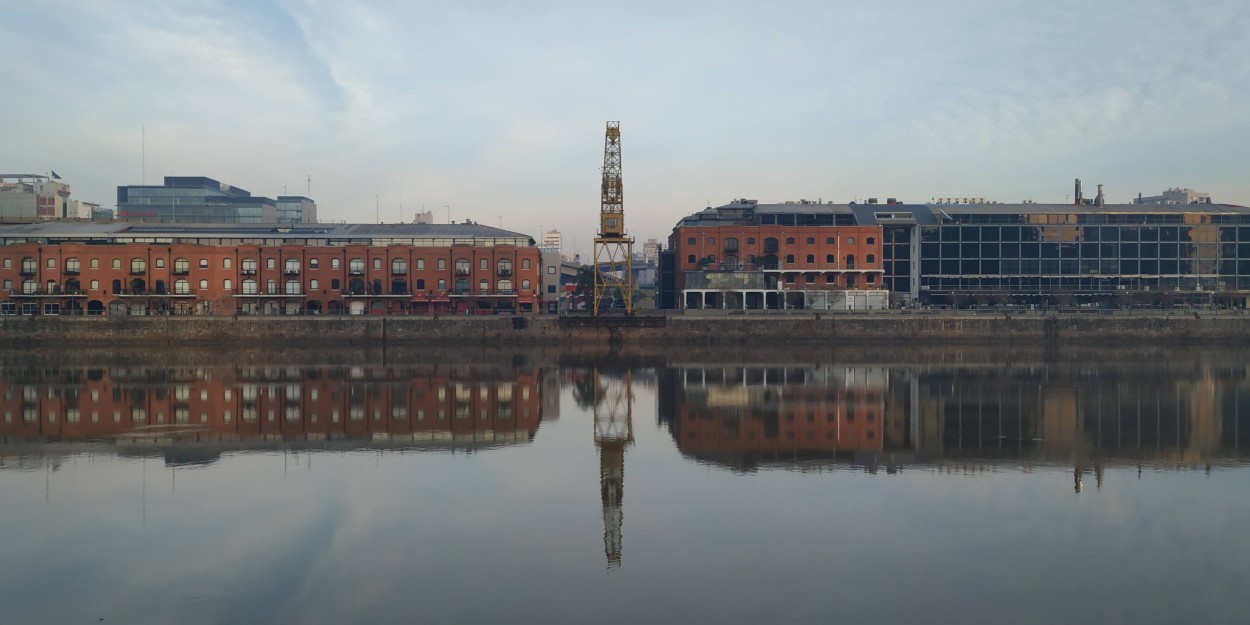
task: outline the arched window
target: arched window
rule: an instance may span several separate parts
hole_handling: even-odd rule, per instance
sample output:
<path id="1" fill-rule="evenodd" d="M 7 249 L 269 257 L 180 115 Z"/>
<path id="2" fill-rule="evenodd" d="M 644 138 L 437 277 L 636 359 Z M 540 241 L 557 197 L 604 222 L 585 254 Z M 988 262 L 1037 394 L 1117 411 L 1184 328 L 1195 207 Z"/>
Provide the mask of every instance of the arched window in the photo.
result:
<path id="1" fill-rule="evenodd" d="M 806 239 L 806 243 L 810 245 L 815 243 L 815 238 L 813 237 L 809 237 Z"/>
<path id="2" fill-rule="evenodd" d="M 400 279 L 393 279 L 391 285 L 391 295 L 402 295 L 407 294 L 407 284 L 406 280 Z"/>
<path id="3" fill-rule="evenodd" d="M 513 272 L 513 262 L 509 259 L 502 259 L 498 261 L 497 266 L 498 275 L 504 277 L 510 277 Z"/>
<path id="4" fill-rule="evenodd" d="M 349 260 L 349 274 L 354 275 L 363 275 L 365 271 L 365 264 L 363 259 L 355 258 Z"/>
<path id="5" fill-rule="evenodd" d="M 55 258 L 50 257 L 46 261 L 46 265 L 48 269 L 55 269 L 57 266 L 57 262 Z"/>
<path id="6" fill-rule="evenodd" d="M 500 279 L 497 284 L 498 292 L 501 294 L 506 294 L 512 291 L 512 281 L 507 279 Z"/>
<path id="7" fill-rule="evenodd" d="M 271 270 L 276 268 L 276 258 L 266 258 L 266 268 Z"/>
<path id="8" fill-rule="evenodd" d="M 382 262 L 383 262 L 381 258 L 373 258 L 373 269 L 378 270 L 382 270 Z"/>
<path id="9" fill-rule="evenodd" d="M 284 273 L 290 275 L 295 274 L 299 274 L 300 270 L 300 263 L 299 259 L 292 258 L 284 260 Z"/>
<path id="10" fill-rule="evenodd" d="M 79 259 L 75 258 L 70 258 L 65 261 L 65 265 L 64 272 L 68 274 L 78 274 L 80 271 L 80 263 Z"/>
<path id="11" fill-rule="evenodd" d="M 245 295 L 254 295 L 258 294 L 258 282 L 254 279 L 249 279 L 242 280 L 242 293 Z"/>
<path id="12" fill-rule="evenodd" d="M 521 260 L 521 266 L 522 270 L 527 270 L 531 269 L 531 263 L 530 259 L 526 258 Z"/>
<path id="13" fill-rule="evenodd" d="M 439 279 L 437 283 L 437 288 L 441 291 L 445 291 L 447 287 L 446 284 L 446 280 L 444 279 Z"/>
<path id="14" fill-rule="evenodd" d="M 785 256 L 785 262 L 791 264 L 795 262 L 795 256 L 792 254 L 790 254 Z"/>
<path id="15" fill-rule="evenodd" d="M 336 270 L 340 269 L 340 260 L 337 258 L 332 258 L 331 261 L 331 269 Z"/>
<path id="16" fill-rule="evenodd" d="M 25 294 L 33 294 L 38 293 L 39 287 L 37 282 L 33 280 L 25 280 L 22 284 L 22 292 Z"/>
<path id="17" fill-rule="evenodd" d="M 416 282 L 416 289 L 419 290 L 425 290 L 426 286 L 425 285 L 425 280 L 423 279 L 417 279 Z"/>
<path id="18" fill-rule="evenodd" d="M 458 294 L 462 294 L 470 292 L 470 281 L 466 278 L 457 278 L 455 282 L 455 292 Z"/>
<path id="19" fill-rule="evenodd" d="M 378 279 L 373 279 L 371 286 L 371 294 L 378 295 L 382 294 L 382 280 Z"/>
<path id="20" fill-rule="evenodd" d="M 425 261 L 423 258 L 419 258 L 415 260 L 416 264 L 416 269 L 421 270 L 425 269 Z"/>
<path id="21" fill-rule="evenodd" d="M 133 258 L 130 262 L 130 273 L 135 274 L 141 274 L 146 272 L 146 263 L 145 259 L 139 258 Z"/>
<path id="22" fill-rule="evenodd" d="M 189 281 L 185 279 L 179 279 L 175 281 L 174 288 L 174 295 L 187 295 L 191 293 Z"/>
<path id="23" fill-rule="evenodd" d="M 770 237 L 764 240 L 764 254 L 776 254 L 779 250 L 778 239 Z"/>
<path id="24" fill-rule="evenodd" d="M 174 260 L 173 273 L 176 275 L 184 275 L 189 273 L 190 264 L 188 259 L 184 258 L 177 258 Z"/>
<path id="25" fill-rule="evenodd" d="M 471 262 L 467 259 L 457 259 L 455 262 L 455 275 L 460 276 L 466 276 L 470 274 L 471 270 Z"/>
<path id="26" fill-rule="evenodd" d="M 523 279 L 521 285 L 522 290 L 527 291 L 531 290 L 531 281 L 527 279 Z"/>
<path id="27" fill-rule="evenodd" d="M 855 256 L 852 254 L 848 254 L 846 257 L 846 268 L 851 269 L 855 269 Z"/>
<path id="28" fill-rule="evenodd" d="M 696 256 L 692 254 L 687 256 L 687 263 L 690 264 L 695 264 L 696 262 Z"/>
<path id="29" fill-rule="evenodd" d="M 489 294 L 489 282 L 485 279 L 479 279 L 479 292 L 482 294 Z"/>
<path id="30" fill-rule="evenodd" d="M 157 258 L 154 262 L 154 266 L 159 269 L 165 267 L 164 260 L 163 258 Z"/>
<path id="31" fill-rule="evenodd" d="M 440 258 L 437 262 L 437 268 L 440 270 L 444 270 L 447 268 L 446 265 L 446 259 L 442 258 Z"/>
<path id="32" fill-rule="evenodd" d="M 739 242 L 737 238 L 731 237 L 727 237 L 724 242 L 725 246 L 725 251 L 728 253 L 736 252 L 739 248 Z"/>
<path id="33" fill-rule="evenodd" d="M 311 290 L 315 290 L 319 289 L 319 281 L 316 279 L 312 279 L 311 281 L 310 279 L 309 287 Z"/>
<path id="34" fill-rule="evenodd" d="M 795 244 L 795 238 L 793 237 L 787 237 L 786 242 L 789 246 Z"/>
<path id="35" fill-rule="evenodd" d="M 481 258 L 479 261 L 479 269 L 485 271 L 489 269 L 489 260 L 485 258 Z"/>
<path id="36" fill-rule="evenodd" d="M 8 269 L 12 268 L 12 259 L 8 258 L 4 258 L 1 265 L 4 269 Z"/>
<path id="37" fill-rule="evenodd" d="M 875 255 L 871 254 L 867 254 L 865 260 L 867 265 L 871 265 L 875 263 Z"/>
<path id="38" fill-rule="evenodd" d="M 833 237 L 827 237 L 826 240 L 826 244 L 832 245 L 835 244 L 835 238 Z"/>
<path id="39" fill-rule="evenodd" d="M 203 290 L 208 288 L 209 284 L 207 279 L 201 279 L 199 282 L 199 288 Z"/>
<path id="40" fill-rule="evenodd" d="M 824 261 L 828 264 L 833 264 L 836 262 L 833 254 L 827 254 L 826 257 L 826 261 Z"/>
<path id="41" fill-rule="evenodd" d="M 301 282 L 297 279 L 290 279 L 285 282 L 285 294 L 292 295 L 300 294 L 301 290 Z"/>
<path id="42" fill-rule="evenodd" d="M 331 280 L 331 290 L 335 291 L 339 291 L 341 287 L 341 283 L 339 279 L 335 278 Z"/>
<path id="43" fill-rule="evenodd" d="M 407 275 L 407 260 L 402 258 L 394 258 L 391 263 L 391 273 L 394 275 Z"/>
<path id="44" fill-rule="evenodd" d="M 257 272 L 257 259 L 246 258 L 241 261 L 241 273 L 244 275 L 255 275 Z"/>
<path id="45" fill-rule="evenodd" d="M 811 254 L 806 255 L 806 260 L 805 262 L 809 264 L 814 264 L 815 262 L 815 255 Z"/>
<path id="46" fill-rule="evenodd" d="M 232 283 L 232 279 L 223 279 L 223 290 L 229 291 L 233 289 Z"/>
<path id="47" fill-rule="evenodd" d="M 228 257 L 223 259 L 223 269 L 227 269 L 227 270 L 232 268 L 232 259 Z"/>
<path id="48" fill-rule="evenodd" d="M 365 284 L 362 278 L 352 278 L 348 284 L 348 290 L 351 295 L 361 295 L 365 294 Z"/>
<path id="49" fill-rule="evenodd" d="M 266 294 L 278 294 L 278 289 L 276 280 L 272 278 L 266 280 Z"/>
<path id="50" fill-rule="evenodd" d="M 847 237 L 846 243 L 849 245 L 854 245 L 855 241 L 854 237 Z"/>

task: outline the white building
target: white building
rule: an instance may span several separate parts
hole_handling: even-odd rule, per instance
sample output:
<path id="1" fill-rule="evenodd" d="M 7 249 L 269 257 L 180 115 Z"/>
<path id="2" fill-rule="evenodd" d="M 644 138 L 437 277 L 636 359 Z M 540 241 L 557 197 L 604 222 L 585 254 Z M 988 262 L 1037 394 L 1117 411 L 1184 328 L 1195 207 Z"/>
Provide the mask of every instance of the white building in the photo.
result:
<path id="1" fill-rule="evenodd" d="M 0 221 L 19 222 L 58 219 L 92 219 L 92 206 L 98 206 L 72 199 L 69 185 L 60 181 L 54 172 L 52 176 L 33 174 L 0 174 Z"/>
<path id="2" fill-rule="evenodd" d="M 1134 200 L 1134 204 L 1210 204 L 1211 200 L 1208 193 L 1198 192 L 1188 188 L 1169 188 L 1160 195 L 1145 197 L 1140 196 Z"/>

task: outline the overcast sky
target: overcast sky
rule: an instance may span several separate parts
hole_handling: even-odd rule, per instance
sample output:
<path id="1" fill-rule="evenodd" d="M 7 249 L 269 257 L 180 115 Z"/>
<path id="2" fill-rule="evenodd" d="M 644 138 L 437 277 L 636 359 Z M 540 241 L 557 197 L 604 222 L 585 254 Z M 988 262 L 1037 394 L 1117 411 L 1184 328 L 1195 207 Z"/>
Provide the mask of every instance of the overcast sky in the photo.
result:
<path id="1" fill-rule="evenodd" d="M 159 182 L 164 175 L 205 175 L 267 196 L 304 193 L 308 177 L 323 220 L 373 222 L 379 195 L 382 221 L 410 220 L 423 205 L 441 221 L 469 219 L 532 234 L 556 226 L 587 255 L 597 222 L 604 121 L 621 121 L 626 223 L 636 238 L 665 238 L 679 217 L 741 196 L 766 201 L 895 197 L 912 202 L 952 196 L 1063 202 L 1070 198 L 1073 177 L 1105 185 L 1110 202 L 1182 185 L 1211 193 L 1213 200 L 1250 205 L 1250 4 L 1242 0 L 1034 0 L 566 2 L 349 2 L 333 0 L 223 1 L 0 0 L 0 108 L 6 123 L 0 142 L 0 167 L 6 174 L 58 171 L 80 199 L 114 206 L 117 185 Z"/>

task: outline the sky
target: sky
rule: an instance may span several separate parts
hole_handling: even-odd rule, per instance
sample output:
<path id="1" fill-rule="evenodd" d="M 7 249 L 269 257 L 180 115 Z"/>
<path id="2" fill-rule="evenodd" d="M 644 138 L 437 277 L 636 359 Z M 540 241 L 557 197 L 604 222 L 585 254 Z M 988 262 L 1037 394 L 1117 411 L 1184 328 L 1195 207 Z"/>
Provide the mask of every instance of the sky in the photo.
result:
<path id="1" fill-rule="evenodd" d="M 1250 203 L 1250 4 L 1242 0 L 978 0 L 589 2 L 246 0 L 0 0 L 0 110 L 7 124 L 0 138 L 0 169 L 7 173 L 59 173 L 78 199 L 114 206 L 117 185 L 156 183 L 165 175 L 208 176 L 261 195 L 306 194 L 316 200 L 322 221 L 410 221 L 424 206 L 439 222 L 469 220 L 534 235 L 555 227 L 586 257 L 597 227 L 605 121 L 620 121 L 626 225 L 635 239 L 666 238 L 682 216 L 736 199 L 849 201 L 874 197 L 923 202 L 935 197 L 978 197 L 1005 202 L 1069 202 L 1074 178 L 1083 178 L 1088 196 L 1101 182 L 1111 203 L 1180 185 L 1211 193 L 1214 202 Z"/>

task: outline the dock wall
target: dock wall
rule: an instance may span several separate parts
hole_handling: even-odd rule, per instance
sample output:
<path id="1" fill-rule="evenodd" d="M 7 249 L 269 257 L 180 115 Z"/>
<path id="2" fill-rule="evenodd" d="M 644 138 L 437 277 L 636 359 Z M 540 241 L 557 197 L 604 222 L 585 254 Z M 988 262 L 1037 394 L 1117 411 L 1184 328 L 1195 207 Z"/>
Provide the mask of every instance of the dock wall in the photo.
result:
<path id="1" fill-rule="evenodd" d="M 544 347 L 619 344 L 710 346 L 718 345 L 853 344 L 968 343 L 997 344 L 1057 342 L 1073 344 L 1250 343 L 1250 315 L 1231 314 L 1055 316 L 842 314 L 835 315 L 741 316 L 682 316 L 603 319 L 544 317 L 425 318 L 413 317 L 106 317 L 96 318 L 0 317 L 0 342 L 8 346 L 46 344 L 60 345 L 227 344 L 279 343 L 313 345 L 392 343 L 455 345 L 539 345 Z"/>

